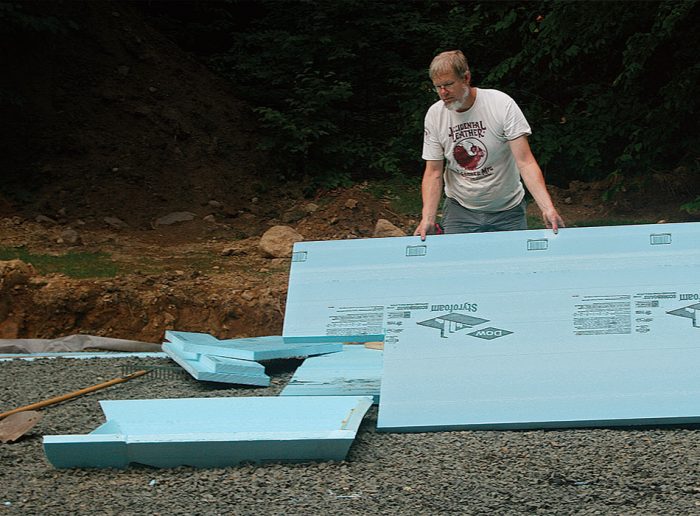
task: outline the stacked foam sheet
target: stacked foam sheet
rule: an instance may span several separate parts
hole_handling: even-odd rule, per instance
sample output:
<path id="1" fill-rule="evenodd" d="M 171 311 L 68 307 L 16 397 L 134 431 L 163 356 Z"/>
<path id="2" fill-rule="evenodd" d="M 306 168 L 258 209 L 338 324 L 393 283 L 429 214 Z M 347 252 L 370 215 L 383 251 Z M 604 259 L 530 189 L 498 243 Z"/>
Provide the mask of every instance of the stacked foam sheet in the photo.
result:
<path id="1" fill-rule="evenodd" d="M 163 351 L 188 372 L 197 380 L 260 386 L 270 385 L 270 378 L 265 372 L 265 368 L 259 361 L 297 357 L 301 358 L 326 353 L 331 353 L 342 349 L 342 345 L 335 342 L 320 342 L 308 343 L 304 342 L 288 343 L 280 336 L 267 336 L 263 337 L 220 340 L 211 335 L 204 333 L 173 331 L 166 331 L 165 337 L 167 341 L 163 343 Z"/>
<path id="2" fill-rule="evenodd" d="M 356 345 L 344 345 L 341 352 L 307 358 L 297 369 L 285 388 L 281 391 L 281 396 L 333 396 L 342 395 L 347 396 L 362 395 L 373 396 L 374 403 L 378 403 L 381 383 L 383 351 Z"/>
<path id="3" fill-rule="evenodd" d="M 43 441 L 46 456 L 53 466 L 59 468 L 126 468 L 130 463 L 162 468 L 182 466 L 205 467 L 225 467 L 247 462 L 294 462 L 320 460 L 344 460 L 366 411 L 372 404 L 371 397 L 301 397 L 291 398 L 269 397 L 215 398 L 106 401 L 100 401 L 107 422 L 87 435 L 46 435 Z"/>
<path id="4" fill-rule="evenodd" d="M 385 336 L 384 359 L 378 426 L 382 430 L 415 431 L 472 428 L 539 428 L 694 423 L 700 422 L 700 377 L 694 372 L 700 359 L 700 334 L 696 323 L 700 284 L 700 223 L 563 229 L 557 235 L 543 230 L 428 237 L 423 243 L 417 237 L 296 243 L 294 249 L 283 334 L 289 338 L 305 335 L 359 341 Z"/>

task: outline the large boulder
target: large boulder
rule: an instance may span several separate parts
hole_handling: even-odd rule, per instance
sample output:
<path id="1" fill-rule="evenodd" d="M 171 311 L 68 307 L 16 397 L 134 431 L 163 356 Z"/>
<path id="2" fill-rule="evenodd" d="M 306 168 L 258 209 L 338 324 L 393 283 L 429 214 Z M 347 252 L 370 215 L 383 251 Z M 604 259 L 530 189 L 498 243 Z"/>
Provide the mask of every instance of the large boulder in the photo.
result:
<path id="1" fill-rule="evenodd" d="M 273 226 L 265 232 L 261 238 L 259 245 L 260 250 L 265 256 L 275 258 L 283 258 L 291 256 L 294 243 L 305 239 L 295 230 L 288 226 Z"/>
<path id="2" fill-rule="evenodd" d="M 373 236 L 378 238 L 385 237 L 399 237 L 406 236 L 405 232 L 386 219 L 378 219 L 374 231 Z"/>

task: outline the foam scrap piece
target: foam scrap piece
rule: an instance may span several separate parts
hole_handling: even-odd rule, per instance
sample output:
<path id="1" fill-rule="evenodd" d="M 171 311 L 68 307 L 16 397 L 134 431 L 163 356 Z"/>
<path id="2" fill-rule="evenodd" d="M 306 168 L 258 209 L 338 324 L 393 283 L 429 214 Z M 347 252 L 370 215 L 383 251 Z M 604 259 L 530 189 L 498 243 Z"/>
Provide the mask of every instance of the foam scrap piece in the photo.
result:
<path id="1" fill-rule="evenodd" d="M 342 343 L 336 342 L 306 342 L 300 341 L 288 342 L 281 336 L 267 336 L 250 338 L 228 339 L 219 340 L 208 334 L 202 333 L 175 331 L 166 331 L 165 337 L 168 341 L 181 343 L 184 350 L 195 353 L 246 360 L 265 361 L 277 359 L 300 358 L 336 352 L 342 350 Z"/>
<path id="2" fill-rule="evenodd" d="M 256 362 L 245 360 L 230 359 L 223 357 L 211 357 L 196 353 L 186 351 L 180 342 L 164 342 L 162 346 L 164 352 L 191 375 L 195 380 L 258 386 L 270 386 L 270 377 L 266 375 L 264 366 Z"/>
<path id="3" fill-rule="evenodd" d="M 245 463 L 336 461 L 344 460 L 353 442 L 362 419 L 372 403 L 371 397 L 325 397 L 256 397 L 198 398 L 100 401 L 107 422 L 87 435 L 45 435 L 42 441 L 48 461 L 56 468 L 125 468 L 131 463 L 160 468 L 187 466 L 206 468 L 220 468 Z"/>

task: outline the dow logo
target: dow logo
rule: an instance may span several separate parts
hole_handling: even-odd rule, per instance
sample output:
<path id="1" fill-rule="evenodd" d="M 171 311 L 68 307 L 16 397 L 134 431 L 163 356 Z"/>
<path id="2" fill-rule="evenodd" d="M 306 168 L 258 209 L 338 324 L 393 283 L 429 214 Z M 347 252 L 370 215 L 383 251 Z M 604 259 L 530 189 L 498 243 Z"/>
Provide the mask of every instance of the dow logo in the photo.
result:
<path id="1" fill-rule="evenodd" d="M 490 327 L 477 330 L 468 334 L 475 337 L 488 340 L 491 340 L 508 335 L 514 333 L 507 330 L 491 327 Z"/>

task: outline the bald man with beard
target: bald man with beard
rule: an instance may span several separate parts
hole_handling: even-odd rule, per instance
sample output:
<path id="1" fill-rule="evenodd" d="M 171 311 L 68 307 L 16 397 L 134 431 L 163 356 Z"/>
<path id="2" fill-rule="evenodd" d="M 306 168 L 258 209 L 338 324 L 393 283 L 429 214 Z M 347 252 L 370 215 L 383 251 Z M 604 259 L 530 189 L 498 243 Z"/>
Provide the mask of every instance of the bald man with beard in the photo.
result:
<path id="1" fill-rule="evenodd" d="M 422 184 L 422 218 L 414 233 L 424 241 L 427 235 L 436 233 L 438 207 L 444 190 L 445 198 L 442 225 L 446 234 L 527 229 L 525 186 L 540 209 L 545 226 L 556 233 L 565 223 L 554 206 L 546 187 L 542 172 L 527 142 L 531 129 L 521 110 L 512 98 L 499 90 L 473 87 L 466 57 L 459 49 L 438 54 L 430 65 L 429 74 L 440 99 L 430 107 L 425 117 L 423 151 L 422 156 L 426 163 Z"/>

